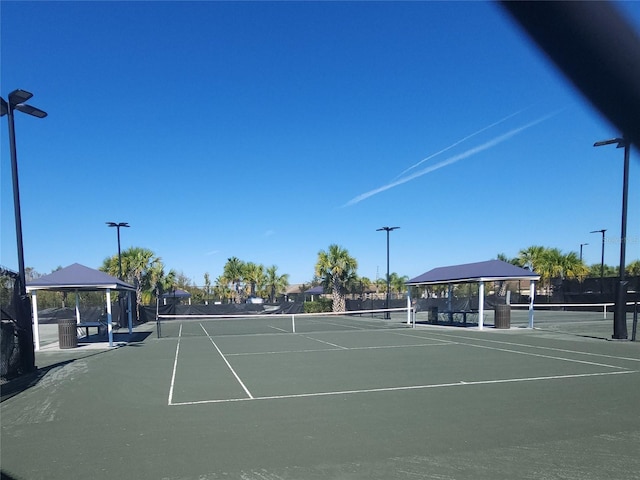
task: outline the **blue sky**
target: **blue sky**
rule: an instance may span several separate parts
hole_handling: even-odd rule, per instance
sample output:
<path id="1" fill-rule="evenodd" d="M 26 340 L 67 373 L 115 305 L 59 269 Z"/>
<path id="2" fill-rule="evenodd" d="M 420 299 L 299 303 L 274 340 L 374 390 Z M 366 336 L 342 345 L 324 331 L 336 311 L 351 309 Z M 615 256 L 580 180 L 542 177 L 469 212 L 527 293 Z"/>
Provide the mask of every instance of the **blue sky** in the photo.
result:
<path id="1" fill-rule="evenodd" d="M 131 228 L 122 230 L 122 249 L 137 245 L 152 249 L 166 265 L 202 284 L 205 271 L 215 280 L 229 257 L 278 267 L 294 284 L 311 280 L 318 252 L 336 242 L 358 260 L 358 274 L 373 279 L 386 274 L 386 236 L 377 227 L 400 226 L 391 235 L 391 271 L 412 277 L 439 266 L 488 260 L 501 253 L 511 257 L 532 244 L 578 252 L 583 242 L 586 263 L 600 263 L 601 237 L 589 231 L 606 228 L 605 263 L 618 265 L 623 153 L 614 147 L 593 148 L 593 143 L 620 134 L 593 109 L 495 3 L 470 2 L 1 2 L 0 92 L 4 98 L 16 87 L 35 93 L 30 103 L 50 113 L 43 121 L 17 113 L 16 124 L 25 263 L 42 274 L 76 262 L 96 268 L 117 251 L 116 233 L 105 221 L 129 222 Z M 17 269 L 6 116 L 1 123 L 2 238 L 0 264 Z M 636 150 L 631 153 L 627 262 L 640 258 L 639 165 Z M 619 3 L 634 24 L 640 26 L 640 2 Z"/>

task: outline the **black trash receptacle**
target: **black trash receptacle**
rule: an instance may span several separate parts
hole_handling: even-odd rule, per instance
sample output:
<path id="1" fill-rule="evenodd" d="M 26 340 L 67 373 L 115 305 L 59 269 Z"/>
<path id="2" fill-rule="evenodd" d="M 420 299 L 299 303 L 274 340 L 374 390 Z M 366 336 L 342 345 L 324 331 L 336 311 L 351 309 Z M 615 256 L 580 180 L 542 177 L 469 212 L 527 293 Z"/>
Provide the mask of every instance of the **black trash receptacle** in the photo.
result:
<path id="1" fill-rule="evenodd" d="M 510 329 L 510 305 L 503 304 L 495 305 L 494 314 L 495 316 L 494 321 L 494 325 L 496 329 Z"/>
<path id="2" fill-rule="evenodd" d="M 438 320 L 438 308 L 439 307 L 435 306 L 430 308 L 428 317 L 429 323 L 436 324 L 437 324 Z"/>
<path id="3" fill-rule="evenodd" d="M 78 346 L 77 327 L 77 323 L 75 319 L 60 319 L 58 322 L 59 344 L 60 349 L 76 348 Z"/>

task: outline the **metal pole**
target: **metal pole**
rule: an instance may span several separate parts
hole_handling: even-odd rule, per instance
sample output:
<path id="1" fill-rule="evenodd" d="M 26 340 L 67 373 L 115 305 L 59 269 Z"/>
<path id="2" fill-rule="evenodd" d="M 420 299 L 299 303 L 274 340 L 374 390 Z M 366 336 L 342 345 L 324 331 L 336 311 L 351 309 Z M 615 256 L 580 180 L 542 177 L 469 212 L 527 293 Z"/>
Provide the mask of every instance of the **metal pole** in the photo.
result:
<path id="1" fill-rule="evenodd" d="M 122 280 L 122 272 L 121 255 L 120 234 L 120 225 L 117 225 L 117 234 L 118 250 L 119 270 L 119 279 Z"/>
<path id="2" fill-rule="evenodd" d="M 21 369 L 25 372 L 29 372 L 35 370 L 35 351 L 31 305 L 26 294 L 26 282 L 21 215 L 16 145 L 14 119 L 14 107 L 10 101 L 7 106 L 7 111 L 9 130 L 9 138 L 12 176 L 15 223 L 18 261 L 19 289 L 19 305 L 16 306 L 17 314 L 17 322 L 20 330 L 18 338 L 21 351 Z"/>
<path id="3" fill-rule="evenodd" d="M 627 219 L 628 184 L 629 168 L 629 142 L 625 140 L 624 147 L 624 160 L 623 183 L 622 209 L 621 222 L 620 255 L 619 278 L 616 300 L 616 304 L 614 316 L 614 328 L 613 339 L 627 339 L 626 309 L 627 283 L 625 280 L 625 263 L 626 241 Z"/>
<path id="4" fill-rule="evenodd" d="M 389 252 L 390 252 L 389 248 L 389 244 L 390 230 L 388 229 L 386 230 L 387 250 L 387 268 L 386 277 L 387 281 L 386 304 L 386 308 L 389 309 L 390 297 L 390 273 Z M 389 312 L 387 312 L 386 317 L 388 320 L 389 316 Z"/>
<path id="5" fill-rule="evenodd" d="M 385 226 L 376 230 L 379 231 L 386 231 L 387 239 L 387 282 L 386 305 L 386 309 L 389 309 L 390 301 L 390 271 L 389 256 L 390 258 L 389 249 L 389 235 L 390 231 L 400 228 L 401 227 L 392 227 Z M 385 318 L 388 319 L 391 317 L 388 311 L 385 314 Z"/>
<path id="6" fill-rule="evenodd" d="M 17 247 L 18 262 L 20 285 L 20 296 L 26 295 L 26 280 L 24 260 L 20 200 L 18 174 L 17 158 L 13 106 L 9 103 L 8 112 L 9 137 L 11 160 L 11 165 L 13 188 L 13 193 L 15 220 Z"/>
<path id="7" fill-rule="evenodd" d="M 603 288 L 604 280 L 603 282 L 604 274 L 604 260 L 605 238 L 605 230 L 602 230 L 602 238 L 601 259 L 601 268 L 600 285 L 601 295 L 603 292 Z"/>
<path id="8" fill-rule="evenodd" d="M 604 253 L 605 239 L 605 235 L 606 229 L 601 229 L 603 230 L 597 230 L 589 232 L 592 233 L 601 233 L 602 235 L 601 261 L 600 278 L 600 293 L 603 294 L 603 286 L 604 280 L 603 282 L 604 274 Z"/>

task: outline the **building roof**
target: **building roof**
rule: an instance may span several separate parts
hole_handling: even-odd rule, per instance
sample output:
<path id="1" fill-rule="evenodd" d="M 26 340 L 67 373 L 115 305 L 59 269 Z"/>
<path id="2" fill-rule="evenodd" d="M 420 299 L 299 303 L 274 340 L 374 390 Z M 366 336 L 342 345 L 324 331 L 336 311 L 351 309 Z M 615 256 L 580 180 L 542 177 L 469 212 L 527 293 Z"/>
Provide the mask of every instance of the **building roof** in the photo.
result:
<path id="1" fill-rule="evenodd" d="M 123 290 L 136 291 L 133 286 L 115 277 L 109 275 L 104 272 L 87 267 L 77 263 L 76 263 L 26 283 L 26 288 L 27 292 L 35 290 L 55 290 L 59 291 L 72 290 L 88 290 L 90 291 L 112 289 L 110 290 Z"/>
<path id="2" fill-rule="evenodd" d="M 467 283 L 483 281 L 518 280 L 539 280 L 541 276 L 534 272 L 511 264 L 500 260 L 491 260 L 480 262 L 435 268 L 416 277 L 405 282 L 408 285 L 420 285 L 454 283 Z"/>

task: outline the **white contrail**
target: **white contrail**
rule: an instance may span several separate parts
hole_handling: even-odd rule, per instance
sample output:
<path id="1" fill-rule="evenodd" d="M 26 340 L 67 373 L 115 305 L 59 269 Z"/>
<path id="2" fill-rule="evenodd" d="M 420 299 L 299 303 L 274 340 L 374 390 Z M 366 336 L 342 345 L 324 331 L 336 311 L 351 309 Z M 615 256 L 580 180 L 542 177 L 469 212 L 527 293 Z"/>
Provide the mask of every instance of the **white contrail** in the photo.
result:
<path id="1" fill-rule="evenodd" d="M 473 137 L 489 129 L 500 124 L 513 117 L 521 113 L 527 109 L 522 109 L 501 119 L 459 140 L 439 151 L 430 155 L 411 166 L 406 169 L 395 177 L 396 179 L 434 157 L 439 155 L 443 153 Z"/>
<path id="2" fill-rule="evenodd" d="M 457 162 L 501 143 L 519 133 L 555 115 L 558 112 L 554 112 L 538 119 L 521 127 L 514 129 L 487 142 L 481 145 L 466 151 L 458 155 L 449 158 L 439 163 L 426 168 L 422 170 L 373 190 L 364 193 L 355 197 L 342 206 L 346 207 L 354 205 L 370 197 L 436 170 Z"/>

